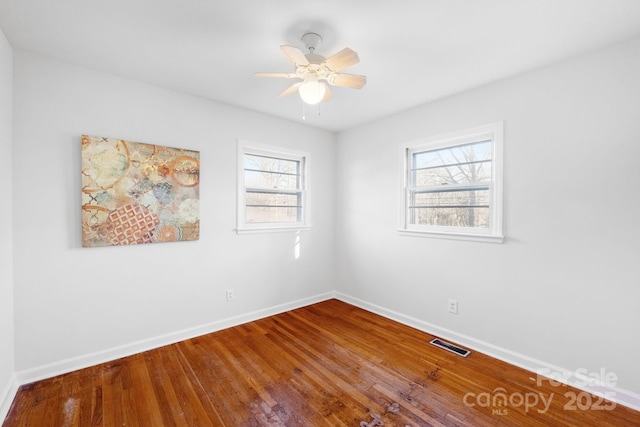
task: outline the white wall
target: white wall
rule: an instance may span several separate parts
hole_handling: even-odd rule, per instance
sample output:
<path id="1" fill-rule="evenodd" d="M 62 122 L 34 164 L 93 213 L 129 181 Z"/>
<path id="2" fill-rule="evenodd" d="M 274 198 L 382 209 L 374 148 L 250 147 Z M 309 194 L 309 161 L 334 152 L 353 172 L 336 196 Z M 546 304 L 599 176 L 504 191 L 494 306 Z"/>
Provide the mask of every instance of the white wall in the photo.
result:
<path id="1" fill-rule="evenodd" d="M 337 259 L 337 290 L 354 300 L 464 339 L 469 343 L 514 353 L 512 359 L 541 361 L 571 370 L 583 368 L 596 373 L 602 368 L 619 376 L 618 386 L 640 394 L 640 339 L 640 77 L 640 39 L 442 100 L 342 133 L 338 138 Z M 505 201 L 506 241 L 503 245 L 399 236 L 396 230 L 399 175 L 399 143 L 501 120 L 505 120 Z M 459 315 L 447 314 L 447 298 L 459 300 Z"/>
<path id="2" fill-rule="evenodd" d="M 2 31 L 0 29 L 0 181 L 5 192 L 0 210 L 0 373 L 0 420 L 4 418 L 4 411 L 13 396 L 11 392 L 14 375 L 14 339 L 13 316 L 13 261 L 12 236 L 13 232 L 12 221 L 12 139 L 12 50 Z"/>
<path id="3" fill-rule="evenodd" d="M 227 323 L 215 323 L 238 316 L 237 321 L 310 300 L 333 290 L 335 138 L 333 134 L 252 112 L 168 91 L 157 87 L 62 63 L 16 50 L 14 81 L 14 223 L 16 368 L 23 378 L 37 377 L 141 348 L 134 343 L 145 342 L 150 346 L 182 336 L 179 331 L 201 332 Z M 84 133 L 201 151 L 201 232 L 199 241 L 121 247 L 81 248 L 80 187 L 80 135 Z M 236 142 L 238 138 L 310 152 L 312 167 L 312 230 L 301 233 L 301 258 L 294 259 L 294 232 L 246 235 L 236 235 Z M 235 289 L 235 302 L 225 302 L 225 289 Z"/>

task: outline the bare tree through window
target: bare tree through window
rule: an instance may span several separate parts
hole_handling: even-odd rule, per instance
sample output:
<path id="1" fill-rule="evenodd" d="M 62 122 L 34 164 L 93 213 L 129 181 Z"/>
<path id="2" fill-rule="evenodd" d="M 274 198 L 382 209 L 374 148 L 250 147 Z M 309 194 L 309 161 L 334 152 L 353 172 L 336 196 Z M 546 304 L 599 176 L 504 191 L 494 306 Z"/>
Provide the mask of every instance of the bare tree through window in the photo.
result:
<path id="1" fill-rule="evenodd" d="M 488 228 L 490 219 L 489 209 L 492 174 L 492 140 L 485 140 L 455 146 L 415 152 L 411 156 L 410 182 L 412 187 L 410 195 L 410 224 L 460 227 Z"/>

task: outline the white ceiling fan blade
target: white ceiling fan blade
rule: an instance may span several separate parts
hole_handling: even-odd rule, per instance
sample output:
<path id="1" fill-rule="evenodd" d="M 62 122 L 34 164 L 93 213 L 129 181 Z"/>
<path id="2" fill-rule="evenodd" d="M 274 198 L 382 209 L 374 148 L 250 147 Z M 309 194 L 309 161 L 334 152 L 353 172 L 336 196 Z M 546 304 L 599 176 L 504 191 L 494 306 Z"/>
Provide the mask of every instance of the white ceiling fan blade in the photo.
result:
<path id="1" fill-rule="evenodd" d="M 297 82 L 292 85 L 279 94 L 278 97 L 285 97 L 290 95 L 298 91 L 299 87 L 302 83 L 303 82 Z"/>
<path id="2" fill-rule="evenodd" d="M 308 65 L 309 61 L 304 54 L 300 49 L 294 46 L 287 45 L 283 45 L 279 47 L 291 61 L 296 65 Z"/>
<path id="3" fill-rule="evenodd" d="M 294 73 L 282 73 L 262 72 L 258 72 L 254 73 L 254 76 L 259 77 L 280 78 L 295 78 L 298 76 Z"/>
<path id="4" fill-rule="evenodd" d="M 362 88 L 366 83 L 366 76 L 358 75 L 346 74 L 335 74 L 329 77 L 328 82 L 333 85 L 342 87 L 358 89 Z"/>
<path id="5" fill-rule="evenodd" d="M 326 59 L 325 63 L 331 70 L 335 71 L 339 71 L 350 66 L 357 64 L 359 60 L 358 54 L 350 48 L 344 48 L 344 49 Z"/>

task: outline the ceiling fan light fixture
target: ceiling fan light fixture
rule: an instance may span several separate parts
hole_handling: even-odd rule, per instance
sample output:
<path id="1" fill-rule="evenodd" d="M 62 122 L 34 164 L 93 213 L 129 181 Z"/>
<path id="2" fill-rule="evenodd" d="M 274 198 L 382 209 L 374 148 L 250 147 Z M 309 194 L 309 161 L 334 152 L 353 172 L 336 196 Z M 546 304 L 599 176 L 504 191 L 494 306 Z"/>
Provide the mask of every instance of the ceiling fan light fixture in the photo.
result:
<path id="1" fill-rule="evenodd" d="M 323 100 L 325 96 L 326 88 L 323 84 L 316 79 L 306 79 L 299 87 L 298 91 L 303 101 L 308 104 L 313 105 L 317 104 Z"/>
<path id="2" fill-rule="evenodd" d="M 253 74 L 260 77 L 299 79 L 277 96 L 282 97 L 289 96 L 297 91 L 305 104 L 314 105 L 332 99 L 332 92 L 330 86 L 334 86 L 357 89 L 361 89 L 366 83 L 366 76 L 342 73 L 342 70 L 359 62 L 358 54 L 350 48 L 345 48 L 327 58 L 315 53 L 316 48 L 322 41 L 322 37 L 318 33 L 309 32 L 302 35 L 302 40 L 309 53 L 303 53 L 298 47 L 290 45 L 281 45 L 280 47 L 285 56 L 292 62 L 295 68 L 295 72 L 284 73 L 262 72 Z"/>

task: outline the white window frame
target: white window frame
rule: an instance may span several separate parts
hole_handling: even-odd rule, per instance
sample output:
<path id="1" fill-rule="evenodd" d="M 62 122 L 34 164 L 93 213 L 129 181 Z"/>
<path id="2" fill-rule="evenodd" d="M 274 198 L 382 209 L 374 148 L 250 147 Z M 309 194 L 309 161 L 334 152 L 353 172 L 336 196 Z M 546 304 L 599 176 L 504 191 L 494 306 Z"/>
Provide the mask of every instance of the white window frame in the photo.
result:
<path id="1" fill-rule="evenodd" d="M 401 235 L 440 238 L 496 243 L 504 242 L 503 225 L 503 178 L 504 122 L 500 121 L 472 128 L 417 140 L 406 143 L 400 144 L 400 170 L 402 174 L 400 182 L 399 223 L 398 231 Z M 411 186 L 410 172 L 413 153 L 424 151 L 456 146 L 481 141 L 489 139 L 492 141 L 492 180 L 490 184 L 489 220 L 490 228 L 457 227 L 410 224 L 409 217 L 409 209 Z"/>
<path id="2" fill-rule="evenodd" d="M 310 200 L 309 196 L 310 180 L 310 158 L 309 153 L 292 150 L 286 148 L 273 146 L 241 140 L 238 140 L 237 163 L 237 189 L 237 226 L 236 230 L 237 234 L 263 232 L 273 232 L 305 230 L 310 228 Z M 299 161 L 301 169 L 301 180 L 300 188 L 294 192 L 301 194 L 301 220 L 292 222 L 254 223 L 247 223 L 245 218 L 246 200 L 246 193 L 244 160 L 245 154 L 271 157 L 288 160 Z"/>

